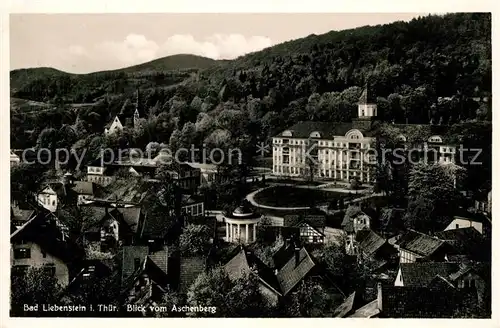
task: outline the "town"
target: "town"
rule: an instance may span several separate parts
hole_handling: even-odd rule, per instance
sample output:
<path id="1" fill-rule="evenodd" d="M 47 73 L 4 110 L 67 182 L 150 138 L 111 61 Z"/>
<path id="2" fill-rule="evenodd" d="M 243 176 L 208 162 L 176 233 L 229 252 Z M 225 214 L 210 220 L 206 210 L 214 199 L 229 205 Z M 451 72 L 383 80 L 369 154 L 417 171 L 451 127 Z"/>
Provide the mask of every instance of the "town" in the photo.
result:
<path id="1" fill-rule="evenodd" d="M 436 74 L 417 57 L 430 55 L 439 67 L 444 60 L 406 35 L 405 48 L 389 56 L 394 63 L 413 57 L 407 68 L 386 61 L 368 71 L 350 66 L 350 74 L 342 68 L 350 59 L 362 56 L 326 43 L 311 47 L 311 55 L 275 55 L 256 77 L 251 68 L 228 69 L 220 83 L 214 78 L 225 66 L 159 72 L 105 73 L 100 77 L 54 75 L 22 82 L 11 71 L 11 218 L 10 222 L 11 316 L 106 317 L 321 317 L 348 318 L 491 318 L 492 195 L 491 174 L 491 60 L 480 46 L 463 45 L 440 55 L 448 58 L 444 68 L 462 72 Z M 421 17 L 403 25 L 411 30 L 446 24 L 465 26 L 467 39 L 488 31 L 489 14 L 450 14 L 442 16 Z M 389 25 L 359 28 L 359 40 L 368 40 L 364 28 L 384 36 L 399 32 L 398 22 Z M 295 81 L 302 71 L 299 65 L 313 71 L 315 82 Z M 332 59 L 332 53 L 340 55 L 331 69 L 319 67 Z M 346 43 L 356 44 L 351 34 L 338 34 Z M 395 76 L 411 76 L 402 88 Z M 422 76 L 424 71 L 433 76 L 433 86 Z M 177 81 L 166 87 L 158 87 L 167 80 Z M 428 41 L 440 44 L 456 38 Z M 62 148 L 67 157 L 54 156 Z M 461 52 L 478 51 L 469 58 Z M 425 33 L 440 33 L 437 26 Z M 471 62 L 457 64 L 466 56 Z M 418 43 L 422 51 L 411 50 Z"/>

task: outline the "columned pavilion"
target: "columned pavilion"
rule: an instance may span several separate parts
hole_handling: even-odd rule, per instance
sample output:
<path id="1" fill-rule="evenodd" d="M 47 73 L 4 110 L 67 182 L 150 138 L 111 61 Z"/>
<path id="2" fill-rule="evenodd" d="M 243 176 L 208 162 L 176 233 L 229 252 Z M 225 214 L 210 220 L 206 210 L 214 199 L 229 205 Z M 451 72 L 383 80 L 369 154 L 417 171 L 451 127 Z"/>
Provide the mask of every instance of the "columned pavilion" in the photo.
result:
<path id="1" fill-rule="evenodd" d="M 247 207 L 241 206 L 234 210 L 231 214 L 228 213 L 224 214 L 224 218 L 226 225 L 226 241 L 232 243 L 247 244 L 252 243 L 256 241 L 257 225 L 261 219 L 261 215 L 256 214 Z"/>

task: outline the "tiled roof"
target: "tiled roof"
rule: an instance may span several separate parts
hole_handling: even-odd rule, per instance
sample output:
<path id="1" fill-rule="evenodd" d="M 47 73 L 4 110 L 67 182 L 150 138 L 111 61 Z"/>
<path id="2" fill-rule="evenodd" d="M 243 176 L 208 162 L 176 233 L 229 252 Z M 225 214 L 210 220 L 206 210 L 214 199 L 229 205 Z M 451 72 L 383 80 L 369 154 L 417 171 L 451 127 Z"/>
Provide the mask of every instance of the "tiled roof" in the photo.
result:
<path id="1" fill-rule="evenodd" d="M 161 250 L 148 255 L 148 258 L 160 269 L 166 274 L 168 274 L 168 249 L 165 247 Z"/>
<path id="2" fill-rule="evenodd" d="M 386 243 L 386 239 L 383 238 L 373 231 L 369 229 L 369 231 L 366 236 L 366 237 L 361 240 L 359 246 L 360 249 L 365 255 L 370 256 L 374 254 L 376 252 Z"/>
<path id="3" fill-rule="evenodd" d="M 279 293 L 280 291 L 280 286 L 276 277 L 274 274 L 273 270 L 268 267 L 256 256 L 250 251 L 242 247 L 238 253 L 224 266 L 225 271 L 226 271 L 231 279 L 236 279 L 244 274 L 256 273 L 259 278 L 267 285 Z"/>
<path id="4" fill-rule="evenodd" d="M 349 130 L 353 129 L 353 123 L 340 122 L 321 122 L 307 121 L 303 121 L 295 124 L 284 131 L 292 131 L 292 138 L 308 138 L 312 132 L 319 132 L 321 137 L 320 139 L 333 139 L 334 136 L 344 136 Z M 366 138 L 373 135 L 372 131 L 367 131 L 362 129 L 358 129 Z M 282 136 L 283 132 L 277 136 Z"/>
<path id="5" fill-rule="evenodd" d="M 122 283 L 126 281 L 130 277 L 134 274 L 135 270 L 135 259 L 139 259 L 140 265 L 144 265 L 145 260 L 148 255 L 148 246 L 124 246 L 122 250 Z"/>
<path id="6" fill-rule="evenodd" d="M 22 209 L 17 206 L 12 205 L 14 206 L 11 206 L 11 220 L 19 223 L 28 221 L 35 213 L 35 210 L 31 209 Z"/>
<path id="7" fill-rule="evenodd" d="M 382 304 L 382 312 L 384 317 L 395 318 L 450 318 L 456 310 L 463 306 L 466 294 L 458 290 L 450 288 L 405 287 L 383 286 L 381 298 Z"/>
<path id="8" fill-rule="evenodd" d="M 179 289 L 180 293 L 185 294 L 196 279 L 205 269 L 205 259 L 202 257 L 181 257 L 180 262 L 180 266 Z"/>
<path id="9" fill-rule="evenodd" d="M 90 182 L 80 181 L 75 181 L 73 186 L 71 187 L 77 194 L 86 195 L 94 195 L 94 183 Z"/>
<path id="10" fill-rule="evenodd" d="M 306 249 L 302 247 L 299 251 L 298 262 L 297 264 L 295 253 L 288 261 L 279 271 L 277 275 L 278 281 L 280 285 L 283 295 L 288 294 L 301 280 L 305 278 L 308 273 L 314 268 L 315 264 Z"/>
<path id="11" fill-rule="evenodd" d="M 376 299 L 371 302 L 368 303 L 354 312 L 352 315 L 348 316 L 350 318 L 369 318 L 373 317 L 377 315 L 381 312 L 379 308 L 378 307 L 378 300 Z"/>
<path id="12" fill-rule="evenodd" d="M 121 208 L 114 209 L 121 213 L 122 217 L 126 224 L 130 227 L 133 232 L 137 232 L 137 231 L 139 224 L 141 213 L 141 208 L 139 207 L 121 207 Z"/>
<path id="13" fill-rule="evenodd" d="M 146 191 L 142 190 L 143 189 L 137 181 L 128 181 L 118 180 L 105 187 L 108 192 L 104 199 L 111 202 L 116 201 L 128 203 L 133 203 L 137 204 L 141 202 L 146 195 Z"/>
<path id="14" fill-rule="evenodd" d="M 342 318 L 346 316 L 354 310 L 355 299 L 359 297 L 359 293 L 354 292 L 348 296 L 341 305 L 336 308 L 333 314 L 333 317 L 340 318 Z"/>
<path id="15" fill-rule="evenodd" d="M 468 227 L 466 228 L 462 228 L 449 230 L 445 231 L 437 232 L 433 235 L 438 238 L 445 241 L 451 245 L 452 245 L 455 250 L 458 254 L 467 254 L 477 249 L 482 247 L 484 240 L 483 236 L 476 229 L 472 227 Z"/>
<path id="16" fill-rule="evenodd" d="M 445 242 L 439 239 L 422 233 L 416 232 L 415 235 L 412 231 L 409 238 L 404 240 L 402 243 L 399 243 L 400 248 L 404 249 L 417 254 L 425 257 L 431 255 L 439 249 Z"/>
<path id="17" fill-rule="evenodd" d="M 55 215 L 47 210 L 43 209 L 38 212 L 18 229 L 11 234 L 10 239 L 12 244 L 18 243 L 20 240 L 24 242 L 29 241 L 33 242 L 40 246 L 43 250 L 67 263 L 83 257 L 83 250 L 69 239 L 65 237 L 63 239 L 63 234 L 59 228 L 55 225 L 53 220 L 58 218 Z"/>
<path id="18" fill-rule="evenodd" d="M 451 274 L 459 270 L 459 264 L 455 263 L 445 262 L 417 262 L 413 263 L 401 263 L 400 266 L 404 287 L 425 287 L 438 275 L 443 277 L 447 277 Z"/>
<path id="19" fill-rule="evenodd" d="M 145 217 L 144 223 L 141 234 L 141 238 L 163 238 L 167 234 L 169 226 L 170 226 L 170 222 L 173 218 L 169 216 L 165 215 L 166 216 L 160 215 L 149 215 Z"/>

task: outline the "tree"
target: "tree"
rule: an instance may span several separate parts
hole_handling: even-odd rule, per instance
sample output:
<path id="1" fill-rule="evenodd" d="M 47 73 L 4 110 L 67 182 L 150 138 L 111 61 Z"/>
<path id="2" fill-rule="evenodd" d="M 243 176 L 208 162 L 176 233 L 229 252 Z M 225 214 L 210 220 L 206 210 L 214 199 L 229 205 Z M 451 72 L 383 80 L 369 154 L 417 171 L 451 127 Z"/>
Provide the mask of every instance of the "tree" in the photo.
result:
<path id="1" fill-rule="evenodd" d="M 185 227 L 179 239 L 179 248 L 183 256 L 187 256 L 206 255 L 211 245 L 210 240 L 212 235 L 209 229 L 206 225 L 197 225 L 191 224 Z"/>
<path id="2" fill-rule="evenodd" d="M 295 317 L 326 317 L 331 316 L 334 308 L 334 300 L 330 294 L 319 284 L 311 280 L 307 279 L 301 282 L 296 292 L 292 293 L 290 301 L 285 307 L 284 311 L 286 316 Z"/>
<path id="3" fill-rule="evenodd" d="M 42 184 L 46 177 L 47 170 L 39 164 L 28 164 L 20 163 L 22 164 L 11 167 L 10 172 L 10 187 L 12 199 L 22 202 L 28 200 L 33 200 L 36 192 L 40 189 Z"/>
<path id="4" fill-rule="evenodd" d="M 59 297 L 62 290 L 56 277 L 42 268 L 30 268 L 25 274 L 13 273 L 11 277 L 11 316 L 46 316 L 47 312 L 42 311 L 42 304 L 60 304 Z M 38 311 L 24 311 L 24 306 L 26 305 L 33 306 L 38 304 Z"/>
<path id="5" fill-rule="evenodd" d="M 455 188 L 455 181 L 456 175 L 450 172 L 449 166 L 438 164 L 427 165 L 425 164 L 416 164 L 410 172 L 408 187 L 408 209 L 405 217 L 405 221 L 408 226 L 418 230 L 427 232 L 439 229 L 441 224 L 447 220 L 455 211 L 459 205 L 460 195 Z"/>
<path id="6" fill-rule="evenodd" d="M 189 289 L 187 295 L 187 302 L 189 306 L 207 306 L 207 304 L 216 307 L 217 313 L 211 316 L 222 317 L 257 317 L 268 316 L 273 307 L 268 303 L 259 290 L 259 281 L 256 275 L 252 274 L 243 274 L 237 278 L 232 280 L 222 266 L 218 267 L 207 272 L 200 274 Z M 200 312 L 196 315 L 203 316 L 209 316 L 212 314 L 204 312 Z"/>

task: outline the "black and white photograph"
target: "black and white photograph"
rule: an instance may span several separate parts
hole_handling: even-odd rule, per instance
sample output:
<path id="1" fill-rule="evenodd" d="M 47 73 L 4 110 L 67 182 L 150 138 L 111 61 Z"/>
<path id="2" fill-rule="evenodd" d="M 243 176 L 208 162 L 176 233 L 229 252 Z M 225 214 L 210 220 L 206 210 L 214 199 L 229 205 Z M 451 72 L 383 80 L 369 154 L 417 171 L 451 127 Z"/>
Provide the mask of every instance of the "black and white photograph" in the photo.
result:
<path id="1" fill-rule="evenodd" d="M 492 319 L 492 191 L 493 187 L 492 14 L 487 12 L 348 13 L 11 13 L 8 18 L 10 133 L 10 317 L 133 318 L 336 318 Z"/>

